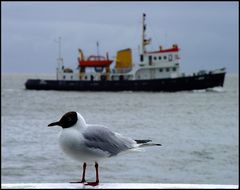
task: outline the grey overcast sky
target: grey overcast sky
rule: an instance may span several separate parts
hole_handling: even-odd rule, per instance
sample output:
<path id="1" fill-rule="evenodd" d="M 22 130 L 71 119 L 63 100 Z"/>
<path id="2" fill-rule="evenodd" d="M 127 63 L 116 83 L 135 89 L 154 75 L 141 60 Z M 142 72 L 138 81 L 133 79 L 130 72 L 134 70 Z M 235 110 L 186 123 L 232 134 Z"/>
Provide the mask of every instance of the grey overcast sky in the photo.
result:
<path id="1" fill-rule="evenodd" d="M 228 73 L 238 73 L 239 63 L 239 11 L 238 13 L 239 5 L 238 1 L 214 2 L 129 2 L 16 2 L 1 2 L 1 20 L 2 26 L 1 35 L 2 39 L 1 44 L 1 65 L 2 73 L 50 73 L 55 74 L 57 64 L 56 59 L 58 55 L 58 45 L 56 41 L 60 35 L 62 38 L 62 54 L 65 66 L 75 69 L 77 66 L 78 48 L 81 48 L 86 56 L 97 53 L 96 41 L 99 41 L 99 53 L 105 55 L 108 51 L 111 58 L 115 57 L 117 51 L 121 49 L 132 48 L 133 52 L 133 59 L 136 64 L 138 60 L 138 47 L 140 43 L 141 35 L 141 25 L 142 13 L 146 13 L 147 33 L 147 37 L 152 38 L 152 44 L 147 47 L 149 51 L 155 50 L 159 49 L 159 44 L 166 48 L 171 47 L 173 43 L 177 43 L 181 49 L 180 54 L 180 60 L 181 72 L 189 73 L 204 70 L 226 67 Z"/>

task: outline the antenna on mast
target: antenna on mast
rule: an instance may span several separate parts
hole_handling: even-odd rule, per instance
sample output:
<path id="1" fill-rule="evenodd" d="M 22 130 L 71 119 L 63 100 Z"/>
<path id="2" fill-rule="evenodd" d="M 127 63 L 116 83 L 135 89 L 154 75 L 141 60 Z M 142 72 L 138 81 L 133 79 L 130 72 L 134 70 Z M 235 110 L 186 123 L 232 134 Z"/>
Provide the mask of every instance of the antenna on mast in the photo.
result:
<path id="1" fill-rule="evenodd" d="M 59 58 L 61 58 L 61 37 L 59 37 Z"/>
<path id="2" fill-rule="evenodd" d="M 96 45 L 97 43 L 97 59 L 99 59 L 99 42 L 97 41 Z"/>
<path id="3" fill-rule="evenodd" d="M 58 43 L 58 55 L 57 64 L 58 62 L 57 71 L 57 80 L 59 80 L 60 76 L 60 74 L 63 70 L 64 68 L 63 63 L 63 59 L 61 55 L 61 47 L 62 43 L 61 45 L 61 39 L 63 38 L 59 37 L 58 40 L 56 40 L 54 41 Z"/>
<path id="4" fill-rule="evenodd" d="M 58 48 L 59 59 L 61 59 L 61 37 L 59 37 L 57 42 L 59 47 Z"/>

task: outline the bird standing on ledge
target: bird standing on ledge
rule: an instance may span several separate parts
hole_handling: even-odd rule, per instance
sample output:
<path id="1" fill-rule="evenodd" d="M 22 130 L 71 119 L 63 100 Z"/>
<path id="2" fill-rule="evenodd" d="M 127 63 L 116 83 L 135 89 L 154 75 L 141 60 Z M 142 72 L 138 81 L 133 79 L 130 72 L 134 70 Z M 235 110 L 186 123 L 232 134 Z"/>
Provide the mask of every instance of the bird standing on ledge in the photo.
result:
<path id="1" fill-rule="evenodd" d="M 61 126 L 63 130 L 61 132 L 59 138 L 59 142 L 61 147 L 65 153 L 74 159 L 83 162 L 83 170 L 82 177 L 81 181 L 72 183 L 83 183 L 87 185 L 95 186 L 99 184 L 98 161 L 99 159 L 115 156 L 122 152 L 130 150 L 136 150 L 140 147 L 149 146 L 161 146 L 161 144 L 149 143 L 152 140 L 134 140 L 130 138 L 122 136 L 121 134 L 112 131 L 106 127 L 98 125 L 87 124 L 84 118 L 78 112 L 72 111 L 63 115 L 59 121 L 51 123 L 47 126 Z M 85 174 L 87 163 L 93 163 L 95 162 L 96 178 L 96 182 L 87 182 L 85 179 Z"/>

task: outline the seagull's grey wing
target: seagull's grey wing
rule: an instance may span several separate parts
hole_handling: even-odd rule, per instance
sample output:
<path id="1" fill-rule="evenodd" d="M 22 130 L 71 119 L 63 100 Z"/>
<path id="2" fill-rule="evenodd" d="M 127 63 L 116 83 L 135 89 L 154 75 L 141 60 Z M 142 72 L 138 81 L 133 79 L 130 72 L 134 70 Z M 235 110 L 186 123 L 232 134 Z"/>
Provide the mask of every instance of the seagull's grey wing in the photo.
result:
<path id="1" fill-rule="evenodd" d="M 117 155 L 117 154 L 121 152 L 135 147 L 136 146 L 136 142 L 130 138 L 124 137 L 121 135 L 117 133 L 112 132 L 112 131 L 105 127 L 93 125 L 85 129 L 82 134 L 84 138 L 84 143 L 88 148 L 99 149 L 102 151 L 106 152 L 111 156 Z"/>

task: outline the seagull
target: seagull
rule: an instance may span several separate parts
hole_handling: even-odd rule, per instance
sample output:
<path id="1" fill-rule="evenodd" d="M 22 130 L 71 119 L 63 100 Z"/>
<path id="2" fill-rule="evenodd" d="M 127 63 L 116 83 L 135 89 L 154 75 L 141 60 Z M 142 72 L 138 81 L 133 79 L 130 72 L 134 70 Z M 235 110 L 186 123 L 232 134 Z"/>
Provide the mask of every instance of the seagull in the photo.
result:
<path id="1" fill-rule="evenodd" d="M 75 111 L 71 111 L 64 114 L 60 120 L 49 124 L 48 127 L 57 126 L 63 127 L 59 136 L 59 143 L 64 153 L 68 155 L 72 158 L 83 163 L 83 170 L 82 177 L 81 181 L 73 182 L 71 183 L 82 183 L 85 185 L 96 186 L 99 184 L 98 161 L 104 158 L 112 157 L 124 152 L 131 150 L 135 151 L 142 147 L 149 146 L 161 146 L 161 144 L 151 143 L 150 144 L 151 140 L 134 140 L 128 137 L 126 137 L 116 132 L 111 131 L 110 129 L 106 127 L 101 125 L 91 124 L 87 124 L 85 120 L 81 114 Z M 88 163 L 95 163 L 96 181 L 94 182 L 86 182 L 85 177 L 86 168 Z"/>

